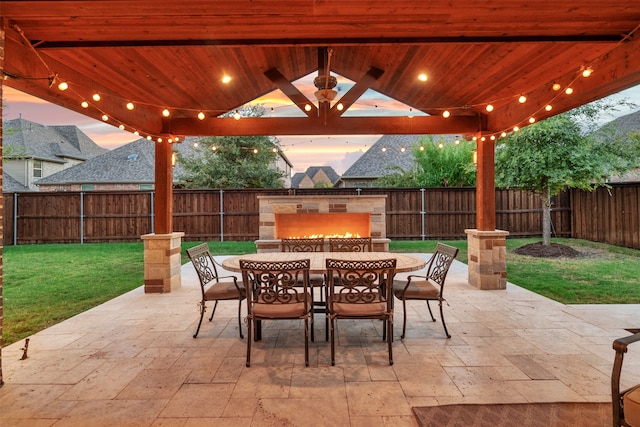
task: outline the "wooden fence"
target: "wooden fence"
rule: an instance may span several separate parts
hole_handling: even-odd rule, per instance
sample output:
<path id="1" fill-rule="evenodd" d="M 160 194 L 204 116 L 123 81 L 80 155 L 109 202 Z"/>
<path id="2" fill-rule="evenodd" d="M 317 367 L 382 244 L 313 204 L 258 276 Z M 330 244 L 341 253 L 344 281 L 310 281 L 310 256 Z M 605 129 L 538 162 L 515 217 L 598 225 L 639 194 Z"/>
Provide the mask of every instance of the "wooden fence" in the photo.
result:
<path id="1" fill-rule="evenodd" d="M 249 241 L 258 239 L 258 195 L 323 195 L 383 194 L 387 196 L 387 237 L 398 240 L 445 239 L 466 239 L 465 228 L 475 228 L 475 188 L 430 188 L 426 189 L 331 189 L 189 190 L 174 190 L 174 230 L 185 232 L 184 240 L 196 241 L 215 240 Z M 153 192 L 72 192 L 48 193 L 42 192 L 4 193 L 4 245 L 47 243 L 139 241 L 141 235 L 153 233 Z M 630 185 L 615 185 L 610 190 L 600 189 L 594 192 L 572 191 L 563 193 L 553 199 L 552 220 L 554 235 L 562 237 L 576 237 L 640 249 L 639 224 L 640 184 Z M 496 228 L 509 231 L 511 237 L 530 237 L 541 236 L 542 204 L 538 197 L 528 192 L 515 190 L 496 190 Z"/>

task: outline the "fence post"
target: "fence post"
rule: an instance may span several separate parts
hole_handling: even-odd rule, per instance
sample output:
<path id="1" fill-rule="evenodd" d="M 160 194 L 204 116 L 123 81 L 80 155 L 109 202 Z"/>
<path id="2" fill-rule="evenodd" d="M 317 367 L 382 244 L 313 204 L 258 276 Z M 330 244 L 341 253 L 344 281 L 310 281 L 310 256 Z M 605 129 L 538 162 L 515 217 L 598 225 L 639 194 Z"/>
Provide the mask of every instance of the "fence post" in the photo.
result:
<path id="1" fill-rule="evenodd" d="M 425 190 L 426 189 L 422 188 L 420 189 L 421 193 L 421 228 L 422 232 L 421 233 L 421 237 L 423 241 L 426 239 L 425 228 L 426 228 L 425 219 Z"/>
<path id="2" fill-rule="evenodd" d="M 14 193 L 14 211 L 13 215 L 14 219 L 13 224 L 13 245 L 16 246 L 17 244 L 17 234 L 18 226 L 17 228 L 18 218 L 18 192 Z"/>
<path id="3" fill-rule="evenodd" d="M 151 234 L 154 234 L 155 230 L 154 229 L 154 218 L 155 214 L 154 209 L 154 191 L 151 191 L 150 194 L 150 199 L 151 197 L 150 204 L 150 211 L 151 227 L 151 231 L 150 229 Z"/>
<path id="4" fill-rule="evenodd" d="M 84 244 L 84 232 L 83 234 L 84 229 L 83 225 L 84 209 L 84 192 L 80 192 L 80 240 L 80 244 Z"/>
<path id="5" fill-rule="evenodd" d="M 220 215 L 220 241 L 223 242 L 224 240 L 224 218 L 223 197 L 223 189 L 219 189 L 219 201 L 220 209 L 219 207 L 220 212 L 219 217 Z"/>
<path id="6" fill-rule="evenodd" d="M 357 188 L 356 191 L 357 195 L 360 196 L 361 194 L 361 188 Z"/>

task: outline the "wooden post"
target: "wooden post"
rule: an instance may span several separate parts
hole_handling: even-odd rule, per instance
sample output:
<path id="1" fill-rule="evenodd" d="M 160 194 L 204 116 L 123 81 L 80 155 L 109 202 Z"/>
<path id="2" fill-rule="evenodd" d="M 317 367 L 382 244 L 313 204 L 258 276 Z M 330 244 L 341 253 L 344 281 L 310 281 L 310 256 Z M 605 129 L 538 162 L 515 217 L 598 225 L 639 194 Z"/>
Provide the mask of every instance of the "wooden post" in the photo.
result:
<path id="1" fill-rule="evenodd" d="M 4 237 L 3 221 L 4 217 L 4 207 L 3 194 L 0 190 L 0 388 L 4 384 L 3 380 L 2 365 L 2 349 L 3 343 L 2 339 L 3 331 L 3 298 L 2 294 L 3 280 L 3 258 L 2 256 Z M 4 26 L 2 22 L 0 22 L 0 75 L 4 68 L 4 43 L 5 37 Z M 0 160 L 2 159 L 2 153 L 3 141 L 2 137 L 3 133 L 3 127 L 2 120 L 0 120 Z M 3 81 L 0 77 L 0 99 L 2 99 L 3 91 Z M 0 188 L 2 187 L 2 161 L 0 161 Z M 3 110 L 1 102 L 0 105 L 0 118 L 3 117 Z"/>
<path id="2" fill-rule="evenodd" d="M 495 171 L 494 154 L 495 146 L 494 141 L 487 138 L 482 142 L 478 137 L 477 144 L 477 165 L 476 188 L 476 226 L 478 230 L 485 231 L 494 231 L 496 226 L 495 197 Z"/>
<path id="3" fill-rule="evenodd" d="M 184 234 L 183 232 L 173 232 L 172 218 L 173 214 L 172 169 L 172 144 L 167 141 L 155 142 L 155 166 L 154 233 L 141 236 L 144 243 L 144 285 L 145 293 L 161 293 L 170 292 L 181 286 L 181 239 Z"/>
<path id="4" fill-rule="evenodd" d="M 172 204 L 173 200 L 172 183 L 172 144 L 166 141 L 155 143 L 155 189 L 154 210 L 155 214 L 154 223 L 154 230 L 156 234 L 167 234 L 172 233 L 173 223 L 172 225 L 173 208 Z"/>

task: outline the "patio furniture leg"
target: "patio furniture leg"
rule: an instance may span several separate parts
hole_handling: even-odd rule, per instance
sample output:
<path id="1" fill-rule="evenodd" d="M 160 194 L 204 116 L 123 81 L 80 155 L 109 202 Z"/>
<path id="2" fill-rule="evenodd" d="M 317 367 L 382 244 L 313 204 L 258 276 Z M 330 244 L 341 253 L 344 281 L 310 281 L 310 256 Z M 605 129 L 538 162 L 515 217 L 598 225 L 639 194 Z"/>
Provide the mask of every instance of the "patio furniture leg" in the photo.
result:
<path id="1" fill-rule="evenodd" d="M 242 300 L 239 300 L 238 313 L 238 322 L 240 338 L 242 339 L 244 338 L 242 330 L 241 313 Z M 217 301 L 216 302 L 217 304 Z"/>
<path id="2" fill-rule="evenodd" d="M 329 321 L 330 329 L 330 341 L 331 341 L 330 345 L 331 349 L 330 348 L 331 358 L 331 365 L 335 367 L 335 345 L 334 324 L 334 319 L 330 317 Z"/>
<path id="3" fill-rule="evenodd" d="M 200 305 L 200 317 L 197 328 L 193 336 L 193 338 L 196 338 L 199 332 L 199 330 L 201 326 L 205 310 L 206 310 L 206 306 L 203 300 Z"/>
<path id="4" fill-rule="evenodd" d="M 429 312 L 433 322 L 437 321 L 436 320 L 432 312 L 429 302 L 429 300 L 426 300 L 426 301 L 428 308 Z"/>
<path id="5" fill-rule="evenodd" d="M 402 332 L 401 339 L 404 339 L 405 337 L 406 329 L 407 317 L 406 300 L 404 299 L 402 299 L 403 305 L 403 328 Z"/>
<path id="6" fill-rule="evenodd" d="M 247 323 L 247 346 L 246 363 L 246 367 L 250 367 L 251 348 L 252 336 L 252 332 L 255 325 L 255 321 L 251 320 L 250 319 Z"/>
<path id="7" fill-rule="evenodd" d="M 388 344 L 389 358 L 389 365 L 393 365 L 392 344 L 393 339 L 393 335 L 392 330 L 393 332 L 393 326 L 391 318 L 388 318 L 387 322 L 385 322 L 388 332 L 387 340 Z"/>
<path id="8" fill-rule="evenodd" d="M 442 299 L 439 302 L 440 313 L 441 321 L 442 321 L 446 336 L 448 337 L 446 338 L 451 338 L 451 336 L 448 332 L 444 318 L 443 313 Z"/>
<path id="9" fill-rule="evenodd" d="M 211 316 L 210 315 L 209 321 L 211 322 L 213 318 L 218 304 L 218 300 L 215 300 L 215 301 Z"/>

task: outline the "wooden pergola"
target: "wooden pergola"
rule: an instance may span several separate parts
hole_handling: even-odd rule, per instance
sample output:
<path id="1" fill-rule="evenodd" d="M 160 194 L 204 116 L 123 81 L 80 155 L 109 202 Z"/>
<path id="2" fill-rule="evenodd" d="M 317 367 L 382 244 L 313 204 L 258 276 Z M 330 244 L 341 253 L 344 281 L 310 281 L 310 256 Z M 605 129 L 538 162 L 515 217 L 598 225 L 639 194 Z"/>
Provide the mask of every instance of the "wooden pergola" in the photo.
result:
<path id="1" fill-rule="evenodd" d="M 204 0 L 138 1 L 100 0 L 30 1 L 2 0 L 1 67 L 4 84 L 53 103 L 134 132 L 155 142 L 156 152 L 155 234 L 173 236 L 172 207 L 171 143 L 190 135 L 460 134 L 478 139 L 477 197 L 477 233 L 488 233 L 490 246 L 505 236 L 495 234 L 494 141 L 506 133 L 640 83 L 640 3 L 636 0 L 599 1 L 577 0 L 422 1 L 246 0 L 215 2 Z M 239 120 L 218 117 L 278 88 L 304 113 L 300 118 L 246 118 Z M 349 117 L 344 114 L 370 88 L 428 115 L 412 117 Z M 291 82 L 316 71 L 321 96 L 331 89 L 330 77 L 337 74 L 356 82 L 352 88 L 329 103 L 307 98 Z M 483 248 L 474 248 L 478 253 L 470 257 L 482 258 Z M 175 245 L 166 251 L 175 256 Z"/>

